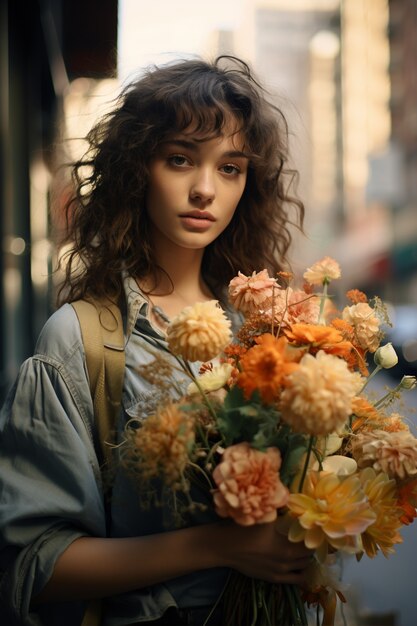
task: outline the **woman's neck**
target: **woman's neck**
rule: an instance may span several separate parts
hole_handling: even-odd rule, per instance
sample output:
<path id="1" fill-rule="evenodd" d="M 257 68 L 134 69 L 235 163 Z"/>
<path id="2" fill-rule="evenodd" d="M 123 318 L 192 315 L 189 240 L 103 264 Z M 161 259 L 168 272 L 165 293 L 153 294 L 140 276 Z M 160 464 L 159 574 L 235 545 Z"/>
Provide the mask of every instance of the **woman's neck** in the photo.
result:
<path id="1" fill-rule="evenodd" d="M 201 272 L 203 250 L 181 250 L 181 254 L 177 254 L 174 259 L 171 255 L 161 254 L 156 255 L 159 268 L 156 277 L 148 276 L 138 281 L 139 286 L 147 296 L 151 305 L 162 310 L 168 318 L 172 318 L 180 312 L 184 307 L 192 305 L 199 301 L 206 301 L 214 298 L 214 296 L 204 281 Z"/>

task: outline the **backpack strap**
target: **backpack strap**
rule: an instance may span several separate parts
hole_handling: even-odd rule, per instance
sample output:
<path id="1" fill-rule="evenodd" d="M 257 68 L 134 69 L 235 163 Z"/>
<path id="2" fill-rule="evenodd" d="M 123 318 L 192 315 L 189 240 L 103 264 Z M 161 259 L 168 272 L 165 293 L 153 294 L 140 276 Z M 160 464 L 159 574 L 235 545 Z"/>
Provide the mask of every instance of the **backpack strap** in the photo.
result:
<path id="1" fill-rule="evenodd" d="M 91 393 L 93 400 L 94 414 L 102 460 L 106 462 L 110 461 L 111 455 L 111 448 L 105 444 L 110 441 L 116 420 L 120 410 L 125 364 L 123 323 L 120 308 L 110 301 L 88 300 L 79 300 L 71 303 L 77 315 L 80 324 L 85 353 Z"/>

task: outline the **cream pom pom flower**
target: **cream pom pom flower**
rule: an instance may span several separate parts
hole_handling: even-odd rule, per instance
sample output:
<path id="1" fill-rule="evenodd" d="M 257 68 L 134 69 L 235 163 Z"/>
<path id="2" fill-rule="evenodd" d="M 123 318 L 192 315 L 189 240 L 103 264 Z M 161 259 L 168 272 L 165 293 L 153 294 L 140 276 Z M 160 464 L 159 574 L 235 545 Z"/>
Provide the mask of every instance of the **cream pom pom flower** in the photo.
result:
<path id="1" fill-rule="evenodd" d="M 258 312 L 261 308 L 264 309 L 271 305 L 273 294 L 273 289 L 278 287 L 275 279 L 270 277 L 267 270 L 265 269 L 259 272 L 253 272 L 251 276 L 247 276 L 240 272 L 229 282 L 229 299 L 232 305 L 246 315 Z"/>
<path id="2" fill-rule="evenodd" d="M 274 521 L 277 517 L 277 509 L 286 505 L 290 493 L 280 480 L 279 471 L 281 464 L 281 456 L 278 448 L 268 448 L 265 452 L 251 448 L 247 441 L 229 447 L 224 450 L 222 460 L 213 472 L 213 477 L 218 488 L 213 493 L 215 508 L 219 516 L 232 518 L 237 523 L 243 525 L 250 525 Z"/>
<path id="3" fill-rule="evenodd" d="M 307 269 L 303 276 L 307 283 L 311 285 L 322 285 L 327 284 L 332 280 L 339 279 L 341 276 L 341 272 L 339 264 L 335 260 L 327 256 L 321 260 L 313 264 L 311 267 Z"/>
<path id="4" fill-rule="evenodd" d="M 217 356 L 231 340 L 231 323 L 215 299 L 207 302 L 198 302 L 194 305 L 187 307 L 171 321 L 167 328 L 167 337 L 168 345 L 172 353 L 192 362 L 197 361 L 207 361 Z"/>
<path id="5" fill-rule="evenodd" d="M 336 432 L 344 426 L 351 412 L 352 406 L 352 400 L 362 386 L 362 378 L 358 373 L 350 371 L 345 361 L 332 355 L 327 354 L 320 350 L 314 358 L 311 354 L 305 354 L 302 358 L 298 368 L 287 377 L 285 389 L 281 395 L 280 402 L 280 408 L 282 412 L 282 419 L 292 427 L 294 431 L 317 436 Z"/>
<path id="6" fill-rule="evenodd" d="M 384 430 L 374 430 L 370 432 L 363 432 L 353 439 L 352 452 L 360 467 L 372 467 L 377 471 L 382 471 L 392 478 L 403 479 L 417 475 L 417 440 L 409 431 L 403 430 L 396 432 L 388 432 Z"/>
<path id="7" fill-rule="evenodd" d="M 356 339 L 360 347 L 371 352 L 375 352 L 379 346 L 381 338 L 380 327 L 380 322 L 379 318 L 375 316 L 374 310 L 366 303 L 360 302 L 360 303 L 344 308 L 342 315 L 344 320 L 353 326 Z"/>

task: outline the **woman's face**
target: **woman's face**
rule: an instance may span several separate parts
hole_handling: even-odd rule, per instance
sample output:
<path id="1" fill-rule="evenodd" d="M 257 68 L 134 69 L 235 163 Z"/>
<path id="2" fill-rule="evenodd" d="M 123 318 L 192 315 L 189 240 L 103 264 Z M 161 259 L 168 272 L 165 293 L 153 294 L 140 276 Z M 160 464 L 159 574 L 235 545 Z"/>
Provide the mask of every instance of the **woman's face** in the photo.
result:
<path id="1" fill-rule="evenodd" d="M 189 249 L 203 249 L 217 238 L 230 223 L 245 187 L 248 167 L 248 159 L 244 152 L 244 140 L 240 132 L 233 134 L 233 127 L 230 123 L 221 136 L 213 138 L 203 138 L 189 131 L 174 133 L 163 142 L 149 164 L 149 182 L 146 197 L 146 210 L 152 226 L 153 243 Z"/>

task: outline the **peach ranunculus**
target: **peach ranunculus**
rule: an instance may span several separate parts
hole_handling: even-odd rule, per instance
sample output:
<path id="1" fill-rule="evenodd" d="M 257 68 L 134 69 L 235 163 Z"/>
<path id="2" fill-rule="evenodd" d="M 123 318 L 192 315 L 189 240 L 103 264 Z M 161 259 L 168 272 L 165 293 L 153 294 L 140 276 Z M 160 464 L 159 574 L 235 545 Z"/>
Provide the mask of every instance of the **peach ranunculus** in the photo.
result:
<path id="1" fill-rule="evenodd" d="M 345 361 L 332 355 L 327 354 L 323 351 L 319 351 L 315 357 L 310 354 L 305 354 L 302 358 L 297 369 L 285 379 L 285 388 L 280 397 L 280 406 L 283 421 L 289 424 L 294 431 L 317 436 L 338 432 L 346 423 L 350 415 L 352 406 L 352 400 L 362 387 L 362 378 L 358 373 L 350 371 Z"/>
<path id="2" fill-rule="evenodd" d="M 331 281 L 341 277 L 341 272 L 339 264 L 335 260 L 327 256 L 321 260 L 313 264 L 311 267 L 307 269 L 303 276 L 307 283 L 311 285 L 322 285 L 327 284 Z"/>
<path id="3" fill-rule="evenodd" d="M 304 482 L 302 493 L 292 493 L 289 498 L 287 506 L 293 519 L 289 531 L 289 540 L 296 542 L 303 541 L 307 547 L 317 550 L 320 560 L 326 556 L 328 543 L 337 549 L 351 553 L 357 553 L 361 547 L 360 536 L 375 520 L 376 516 L 370 506 L 357 475 L 340 476 L 327 472 L 309 471 Z"/>
<path id="4" fill-rule="evenodd" d="M 387 473 L 390 477 L 402 480 L 413 477 L 417 475 L 417 440 L 410 432 L 402 430 L 397 432 L 387 432 L 384 430 L 374 430 L 371 432 L 363 432 L 355 437 L 352 444 L 352 454 L 358 463 L 359 467 L 373 467 L 375 470 Z"/>
<path id="5" fill-rule="evenodd" d="M 402 510 L 397 503 L 397 498 L 398 494 L 395 480 L 390 480 L 388 476 L 383 472 L 377 472 L 373 469 L 368 467 L 360 472 L 360 479 L 363 489 L 372 509 L 376 516 L 375 521 L 363 532 L 362 536 L 363 548 L 368 557 L 373 558 L 377 553 L 379 548 L 386 558 L 390 554 L 394 553 L 393 544 L 402 543 L 402 538 L 398 531 L 402 524 L 401 520 Z"/>
<path id="6" fill-rule="evenodd" d="M 286 505 L 289 493 L 279 478 L 279 469 L 281 465 L 281 456 L 278 448 L 268 448 L 265 452 L 251 448 L 247 441 L 229 447 L 224 450 L 222 459 L 213 472 L 213 477 L 218 489 L 213 490 L 215 509 L 219 516 L 232 518 L 237 523 L 245 526 L 274 521 L 277 517 L 277 509 Z"/>
<path id="7" fill-rule="evenodd" d="M 264 402 L 273 402 L 277 397 L 286 377 L 298 367 L 297 362 L 300 357 L 300 353 L 289 348 L 287 339 L 283 337 L 276 338 L 271 334 L 266 333 L 256 338 L 256 345 L 252 347 L 241 357 L 240 364 L 242 370 L 237 379 L 237 384 L 244 392 L 245 396 L 248 400 L 253 392 L 258 390 Z"/>
<path id="8" fill-rule="evenodd" d="M 380 344 L 381 338 L 380 326 L 381 322 L 379 318 L 375 316 L 374 309 L 367 303 L 360 303 L 344 308 L 342 315 L 344 320 L 353 326 L 355 333 L 355 338 L 359 346 L 363 349 L 371 352 L 375 352 Z"/>
<path id="9" fill-rule="evenodd" d="M 231 322 L 215 300 L 203 302 L 198 302 L 194 305 L 185 308 L 170 323 L 167 328 L 167 339 L 169 347 L 172 353 L 180 356 L 189 361 L 207 361 L 219 355 L 229 342 L 231 338 Z"/>
<path id="10" fill-rule="evenodd" d="M 229 299 L 233 306 L 246 315 L 258 312 L 261 309 L 269 308 L 273 295 L 273 291 L 280 290 L 275 279 L 269 276 L 268 271 L 265 269 L 259 272 L 253 272 L 251 276 L 247 276 L 240 272 L 229 282 Z"/>

